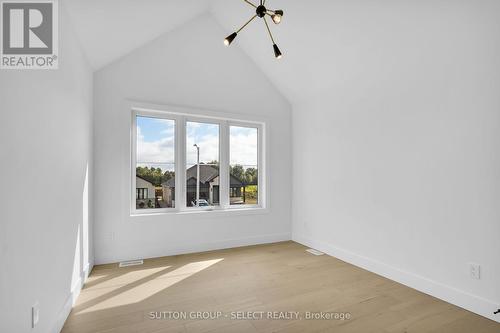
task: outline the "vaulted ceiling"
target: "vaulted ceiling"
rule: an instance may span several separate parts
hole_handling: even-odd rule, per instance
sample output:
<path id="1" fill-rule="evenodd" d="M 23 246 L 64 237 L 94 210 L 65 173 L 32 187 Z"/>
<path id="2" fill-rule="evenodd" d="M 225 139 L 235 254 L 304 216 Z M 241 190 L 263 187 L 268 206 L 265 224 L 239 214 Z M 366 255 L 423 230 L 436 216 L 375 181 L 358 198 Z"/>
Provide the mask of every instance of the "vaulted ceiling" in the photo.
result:
<path id="1" fill-rule="evenodd" d="M 407 70 L 416 65 L 432 68 L 440 63 L 446 64 L 449 43 L 459 43 L 458 37 L 475 30 L 479 35 L 484 28 L 476 22 L 482 22 L 486 17 L 499 14 L 489 9 L 495 0 L 476 1 L 386 0 L 266 0 L 266 7 L 285 10 L 281 25 L 270 24 L 277 43 L 283 53 L 283 58 L 279 60 L 274 59 L 272 45 L 263 23 L 256 20 L 241 32 L 228 49 L 239 47 L 253 60 L 292 104 L 314 101 L 317 97 L 334 95 L 348 103 L 352 100 L 362 98 L 365 92 L 379 89 L 381 82 L 390 80 L 396 88 L 399 81 L 426 80 L 417 73 L 411 73 Z M 127 54 L 157 37 L 191 21 L 202 13 L 209 12 L 229 34 L 237 29 L 254 14 L 254 8 L 240 0 L 64 0 L 71 18 L 89 59 L 96 70 Z M 392 98 L 388 89 L 380 92 L 382 98 Z M 220 36 L 220 46 L 224 47 L 222 43 L 225 36 Z M 462 23 L 471 22 L 469 27 Z M 255 3 L 259 0 L 249 0 Z"/>
<path id="2" fill-rule="evenodd" d="M 215 18 L 218 23 L 230 33 L 239 27 L 255 13 L 255 9 L 241 0 L 88 0 L 65 0 L 64 4 L 69 13 L 71 20 L 86 54 L 94 70 L 98 70 L 162 35 L 169 32 L 182 25 L 187 24 L 196 17 L 208 12 Z M 273 74 L 286 73 L 290 71 L 290 60 L 285 58 L 278 61 L 274 58 L 272 44 L 267 33 L 263 22 L 256 20 L 240 34 L 231 47 L 240 47 L 246 53 L 253 58 L 259 67 L 270 71 L 269 77 L 273 78 Z M 295 1 L 273 0 L 267 0 L 268 7 L 276 9 L 281 8 L 285 10 L 284 22 L 278 26 L 271 24 L 271 28 L 278 44 L 287 57 L 291 54 L 290 45 L 293 34 L 291 30 L 285 33 L 291 26 L 293 22 L 300 22 L 296 10 L 302 10 L 296 1 L 295 10 L 289 10 L 290 5 Z M 221 44 L 225 36 L 220 36 L 221 47 L 225 47 Z M 271 80 L 275 85 L 281 80 Z M 259 0 L 250 0 L 257 4 Z M 300 59 L 299 55 L 295 55 L 296 59 Z"/>
<path id="3" fill-rule="evenodd" d="M 163 34 L 172 30 L 208 10 L 209 2 L 204 0 L 64 0 L 64 5 L 68 11 L 74 27 L 89 60 L 94 69 L 99 69 Z"/>

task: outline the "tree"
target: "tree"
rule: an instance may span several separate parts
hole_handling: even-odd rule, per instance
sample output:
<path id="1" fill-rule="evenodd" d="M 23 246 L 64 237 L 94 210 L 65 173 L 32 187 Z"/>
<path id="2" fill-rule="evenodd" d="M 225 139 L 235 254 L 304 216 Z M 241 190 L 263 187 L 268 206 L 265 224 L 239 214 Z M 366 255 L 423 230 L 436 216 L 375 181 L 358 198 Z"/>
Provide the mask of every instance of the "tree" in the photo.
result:
<path id="1" fill-rule="evenodd" d="M 230 175 L 234 176 L 236 178 L 244 183 L 245 183 L 244 170 L 243 166 L 238 164 L 237 164 L 233 166 L 230 166 Z"/>
<path id="2" fill-rule="evenodd" d="M 207 164 L 217 169 L 218 171 L 219 169 L 219 162 L 216 160 L 211 160 L 213 161 L 209 161 Z"/>
<path id="3" fill-rule="evenodd" d="M 150 182 L 156 186 L 160 186 L 164 182 L 174 177 L 175 175 L 174 171 L 165 171 L 164 173 L 160 167 L 157 168 L 151 167 L 152 168 L 139 166 L 136 169 L 136 175 Z"/>
<path id="4" fill-rule="evenodd" d="M 245 180 L 246 184 L 257 184 L 258 182 L 258 173 L 256 168 L 247 168 L 245 171 Z"/>
<path id="5" fill-rule="evenodd" d="M 175 177 L 175 172 L 173 171 L 165 171 L 163 175 L 162 183 L 167 181 Z"/>

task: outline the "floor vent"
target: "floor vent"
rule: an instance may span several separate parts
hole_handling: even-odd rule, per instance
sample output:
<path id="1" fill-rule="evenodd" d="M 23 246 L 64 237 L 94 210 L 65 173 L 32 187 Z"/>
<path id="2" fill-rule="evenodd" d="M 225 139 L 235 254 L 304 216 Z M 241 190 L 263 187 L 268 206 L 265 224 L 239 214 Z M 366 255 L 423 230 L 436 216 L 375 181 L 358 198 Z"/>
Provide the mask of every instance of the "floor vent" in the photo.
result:
<path id="1" fill-rule="evenodd" d="M 119 263 L 119 267 L 125 267 L 132 266 L 141 265 L 143 264 L 143 260 L 131 260 L 129 261 L 124 261 Z"/>
<path id="2" fill-rule="evenodd" d="M 314 255 L 318 255 L 317 256 L 325 254 L 323 252 L 313 249 L 307 249 L 306 252 L 308 252 Z"/>

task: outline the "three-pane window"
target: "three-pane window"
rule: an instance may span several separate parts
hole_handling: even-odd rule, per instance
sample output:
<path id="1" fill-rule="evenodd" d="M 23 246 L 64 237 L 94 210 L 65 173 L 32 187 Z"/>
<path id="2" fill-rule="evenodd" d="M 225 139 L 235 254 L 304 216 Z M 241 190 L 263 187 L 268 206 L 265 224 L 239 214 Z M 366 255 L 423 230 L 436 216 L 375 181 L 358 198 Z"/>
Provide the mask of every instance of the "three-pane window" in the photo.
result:
<path id="1" fill-rule="evenodd" d="M 221 209 L 241 207 L 263 207 L 261 182 L 262 154 L 260 150 L 263 127 L 262 123 L 235 121 L 229 119 L 196 117 L 152 111 L 133 111 L 133 139 L 132 165 L 133 201 L 132 210 L 137 213 L 152 210 L 157 211 L 201 209 Z"/>

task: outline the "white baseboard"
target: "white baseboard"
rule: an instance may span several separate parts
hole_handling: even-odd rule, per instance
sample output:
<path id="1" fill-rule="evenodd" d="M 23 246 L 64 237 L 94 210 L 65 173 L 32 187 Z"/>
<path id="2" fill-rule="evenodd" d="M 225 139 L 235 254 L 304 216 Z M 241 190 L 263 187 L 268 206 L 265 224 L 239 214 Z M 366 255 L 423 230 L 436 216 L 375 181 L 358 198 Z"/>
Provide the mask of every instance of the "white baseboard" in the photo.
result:
<path id="1" fill-rule="evenodd" d="M 299 235 L 294 234 L 292 238 L 295 241 L 309 247 L 319 250 L 344 261 L 395 281 L 407 286 L 465 309 L 497 322 L 500 322 L 498 315 L 494 315 L 492 312 L 499 308 L 499 304 L 495 302 L 463 291 L 443 284 L 413 273 L 402 270 L 384 263 L 334 246 L 326 242 L 315 240 Z"/>
<path id="2" fill-rule="evenodd" d="M 71 291 L 68 296 L 61 310 L 60 310 L 54 325 L 52 332 L 57 333 L 61 332 L 65 322 L 69 315 L 80 293 L 82 288 L 90 273 L 94 265 L 87 264 L 84 268 L 83 272 L 82 272 L 80 277 L 74 284 Z"/>
<path id="3" fill-rule="evenodd" d="M 107 264 L 130 260 L 134 260 L 184 254 L 201 252 L 217 250 L 231 248 L 254 245 L 264 244 L 291 240 L 291 233 L 287 232 L 285 233 L 269 234 L 244 238 L 230 239 L 213 242 L 199 243 L 200 244 L 179 245 L 173 244 L 166 248 L 159 251 L 140 253 L 136 255 L 128 257 L 119 256 L 115 257 L 109 256 L 110 257 L 104 256 L 100 258 L 96 258 L 96 265 L 101 264 Z"/>

